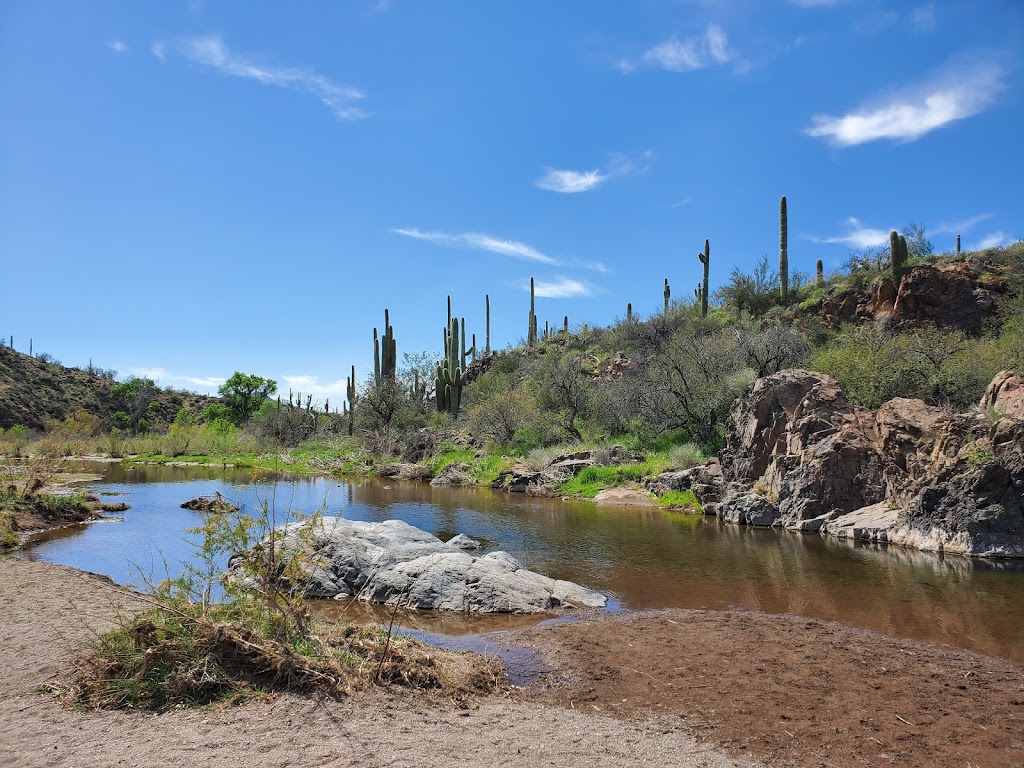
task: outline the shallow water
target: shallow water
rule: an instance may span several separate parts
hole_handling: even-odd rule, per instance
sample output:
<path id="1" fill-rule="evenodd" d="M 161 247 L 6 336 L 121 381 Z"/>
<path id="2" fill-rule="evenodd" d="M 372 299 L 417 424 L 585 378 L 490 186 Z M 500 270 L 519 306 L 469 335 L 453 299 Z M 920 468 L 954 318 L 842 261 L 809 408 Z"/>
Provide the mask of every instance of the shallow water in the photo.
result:
<path id="1" fill-rule="evenodd" d="M 242 470 L 199 467 L 130 466 L 113 464 L 93 468 L 105 478 L 93 490 L 117 494 L 133 508 L 118 515 L 124 522 L 105 522 L 49 533 L 25 550 L 23 557 L 65 564 L 109 576 L 119 582 L 140 583 L 138 568 L 160 579 L 178 573 L 181 561 L 191 556 L 194 538 L 182 532 L 201 523 L 200 514 L 179 508 L 182 501 L 216 492 L 250 508 L 268 499 L 278 510 L 324 511 L 355 520 L 378 521 L 397 518 L 444 538 L 463 532 L 493 549 L 506 549 L 531 569 L 606 592 L 613 610 L 670 607 L 753 610 L 828 619 L 893 635 L 1024 661 L 1024 563 L 947 557 L 895 547 L 854 544 L 808 535 L 727 525 L 716 520 L 642 508 L 599 505 L 592 502 L 532 498 L 487 490 L 432 487 L 424 483 L 370 479 L 304 478 L 279 480 Z M 456 636 L 513 628 L 537 619 L 507 616 L 470 618 L 401 612 L 396 622 L 405 629 Z M 329 600 L 323 610 L 387 623 L 390 615 Z"/>

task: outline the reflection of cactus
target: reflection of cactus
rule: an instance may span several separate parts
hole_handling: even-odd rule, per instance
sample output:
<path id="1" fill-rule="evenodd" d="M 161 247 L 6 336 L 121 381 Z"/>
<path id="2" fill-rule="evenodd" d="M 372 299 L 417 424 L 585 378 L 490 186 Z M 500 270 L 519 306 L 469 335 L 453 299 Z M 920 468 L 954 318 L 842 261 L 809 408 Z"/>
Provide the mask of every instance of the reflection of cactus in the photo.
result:
<path id="1" fill-rule="evenodd" d="M 890 234 L 890 264 L 893 284 L 898 289 L 901 281 L 905 260 L 905 239 L 894 230 Z"/>
<path id="2" fill-rule="evenodd" d="M 780 203 L 780 247 L 779 262 L 780 290 L 782 302 L 786 302 L 788 298 L 788 222 L 787 201 L 785 196 L 782 196 Z"/>
<path id="3" fill-rule="evenodd" d="M 666 314 L 669 309 L 669 304 L 671 293 L 670 287 L 667 277 L 664 280 L 663 299 L 664 297 L 664 310 Z"/>
<path id="4" fill-rule="evenodd" d="M 531 276 L 530 285 L 530 306 L 528 330 L 527 343 L 529 347 L 537 344 L 537 321 L 535 311 L 535 291 L 534 280 Z"/>
<path id="5" fill-rule="evenodd" d="M 710 262 L 710 249 L 709 240 L 705 239 L 704 253 L 699 253 L 698 257 L 703 265 L 703 279 L 700 292 L 701 316 L 706 318 L 708 310 L 709 260 Z"/>
<path id="6" fill-rule="evenodd" d="M 816 263 L 816 281 L 819 286 L 824 285 L 823 266 L 823 262 L 819 259 Z"/>
<path id="7" fill-rule="evenodd" d="M 461 400 L 462 388 L 466 380 L 466 374 L 459 365 L 459 350 L 455 340 L 459 338 L 460 331 L 458 319 L 453 319 L 449 336 L 450 342 L 447 346 L 445 360 L 437 365 L 435 382 L 437 410 L 447 412 L 457 417 Z"/>

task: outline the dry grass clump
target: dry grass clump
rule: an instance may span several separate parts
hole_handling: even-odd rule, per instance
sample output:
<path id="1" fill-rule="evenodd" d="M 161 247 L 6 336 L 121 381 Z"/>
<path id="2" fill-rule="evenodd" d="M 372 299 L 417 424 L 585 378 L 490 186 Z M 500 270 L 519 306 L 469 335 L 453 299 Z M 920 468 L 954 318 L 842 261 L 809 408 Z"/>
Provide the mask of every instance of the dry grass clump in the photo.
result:
<path id="1" fill-rule="evenodd" d="M 184 706 L 198 706 L 221 702 L 238 702 L 273 692 L 294 691 L 338 698 L 374 684 L 402 686 L 430 692 L 460 703 L 473 696 L 492 692 L 504 687 L 504 669 L 498 660 L 433 648 L 406 637 L 389 637 L 385 630 L 375 627 L 317 627 L 318 632 L 281 641 L 267 635 L 274 628 L 266 624 L 245 625 L 236 617 L 192 617 L 160 607 L 140 614 L 116 629 L 98 637 L 92 648 L 78 663 L 73 683 L 62 692 L 66 702 L 89 708 L 163 710 Z"/>

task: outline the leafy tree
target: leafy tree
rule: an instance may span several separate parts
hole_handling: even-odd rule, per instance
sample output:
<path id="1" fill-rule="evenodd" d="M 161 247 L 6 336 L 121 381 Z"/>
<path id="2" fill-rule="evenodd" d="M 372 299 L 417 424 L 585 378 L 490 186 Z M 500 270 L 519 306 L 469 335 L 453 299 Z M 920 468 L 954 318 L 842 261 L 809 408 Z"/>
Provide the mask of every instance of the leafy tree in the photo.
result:
<path id="1" fill-rule="evenodd" d="M 120 401 L 122 408 L 115 414 L 115 418 L 126 428 L 134 433 L 145 432 L 148 426 L 145 416 L 156 411 L 160 407 L 155 398 L 159 391 L 153 379 L 131 377 L 126 381 L 111 388 L 111 396 L 116 400 Z"/>
<path id="2" fill-rule="evenodd" d="M 901 230 L 907 244 L 907 250 L 910 257 L 924 257 L 933 254 L 933 245 L 927 238 L 925 234 L 926 227 L 912 222 Z"/>
<path id="3" fill-rule="evenodd" d="M 734 266 L 728 283 L 717 291 L 716 297 L 719 301 L 730 306 L 737 312 L 746 312 L 755 317 L 761 316 L 778 303 L 780 282 L 778 273 L 772 268 L 766 255 L 762 255 L 751 274 L 746 274 Z"/>
<path id="4" fill-rule="evenodd" d="M 228 410 L 230 420 L 237 425 L 243 425 L 257 412 L 264 401 L 277 392 L 277 383 L 273 380 L 250 374 L 246 374 L 236 371 L 224 384 L 219 387 L 218 392 L 223 399 Z"/>

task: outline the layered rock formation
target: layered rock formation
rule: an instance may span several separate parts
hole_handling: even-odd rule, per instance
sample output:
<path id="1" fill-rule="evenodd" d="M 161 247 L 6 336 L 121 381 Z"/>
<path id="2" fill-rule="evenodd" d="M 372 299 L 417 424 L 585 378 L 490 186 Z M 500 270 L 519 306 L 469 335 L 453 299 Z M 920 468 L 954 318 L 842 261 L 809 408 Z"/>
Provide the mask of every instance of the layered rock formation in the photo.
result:
<path id="1" fill-rule="evenodd" d="M 976 413 L 957 414 L 902 397 L 887 402 L 875 413 L 849 403 L 835 379 L 809 371 L 787 370 L 755 382 L 731 412 L 720 471 L 714 464 L 658 480 L 675 488 L 691 487 L 709 512 L 727 521 L 755 525 L 768 525 L 851 538 L 904 544 L 922 549 L 992 557 L 1024 557 L 1024 380 L 1009 370 L 996 375 Z"/>
<path id="2" fill-rule="evenodd" d="M 311 523 L 299 523 L 281 527 L 278 549 L 282 562 L 290 563 L 294 587 L 310 598 L 354 597 L 360 600 L 418 609 L 438 609 L 480 613 L 498 612 L 535 613 L 562 607 L 605 607 L 606 596 L 571 582 L 553 579 L 528 570 L 506 552 L 492 552 L 478 557 L 467 553 L 480 545 L 462 534 L 447 542 L 399 520 L 370 523 L 323 516 Z M 244 579 L 246 557 L 257 556 L 251 552 L 233 557 L 228 569 L 235 578 Z"/>

